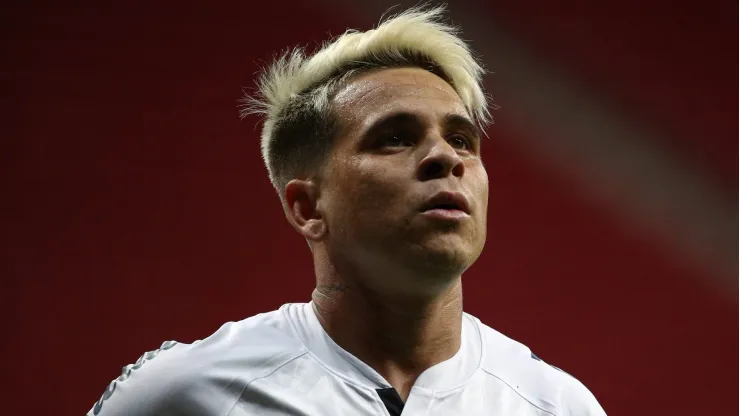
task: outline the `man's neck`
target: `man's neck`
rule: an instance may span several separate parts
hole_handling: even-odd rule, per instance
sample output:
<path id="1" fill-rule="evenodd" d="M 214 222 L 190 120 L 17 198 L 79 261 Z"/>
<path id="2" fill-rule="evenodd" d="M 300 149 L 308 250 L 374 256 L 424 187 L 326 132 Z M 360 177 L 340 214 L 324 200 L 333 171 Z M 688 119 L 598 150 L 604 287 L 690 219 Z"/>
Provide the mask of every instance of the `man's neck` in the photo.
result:
<path id="1" fill-rule="evenodd" d="M 320 279 L 312 295 L 314 307 L 319 320 L 330 337 L 340 346 L 373 368 L 391 384 L 405 401 L 416 378 L 425 370 L 452 357 L 459 350 L 461 342 L 462 308 L 462 291 L 459 277 L 439 296 L 422 298 L 409 296 L 380 294 L 359 285 L 342 283 L 335 277 L 330 279 Z"/>

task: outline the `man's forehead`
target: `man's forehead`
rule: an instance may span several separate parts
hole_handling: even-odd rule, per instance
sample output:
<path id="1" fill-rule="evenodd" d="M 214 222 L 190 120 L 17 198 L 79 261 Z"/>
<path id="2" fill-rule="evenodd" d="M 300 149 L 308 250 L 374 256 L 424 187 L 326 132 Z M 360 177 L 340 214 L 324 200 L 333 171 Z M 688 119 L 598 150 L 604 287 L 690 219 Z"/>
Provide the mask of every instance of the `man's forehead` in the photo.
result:
<path id="1" fill-rule="evenodd" d="M 418 68 L 395 68 L 376 71 L 360 75 L 349 82 L 337 92 L 334 98 L 335 104 L 363 104 L 367 101 L 376 99 L 409 97 L 428 98 L 445 98 L 462 103 L 460 98 L 452 87 L 444 80 L 431 72 Z"/>
<path id="2" fill-rule="evenodd" d="M 414 112 L 423 108 L 444 114 L 455 113 L 462 115 L 467 115 L 461 100 L 452 87 L 438 76 L 422 69 L 414 68 L 400 68 L 379 71 L 361 76 L 349 83 L 336 94 L 333 101 L 334 107 L 343 122 L 348 124 L 363 124 L 385 113 L 401 111 Z"/>

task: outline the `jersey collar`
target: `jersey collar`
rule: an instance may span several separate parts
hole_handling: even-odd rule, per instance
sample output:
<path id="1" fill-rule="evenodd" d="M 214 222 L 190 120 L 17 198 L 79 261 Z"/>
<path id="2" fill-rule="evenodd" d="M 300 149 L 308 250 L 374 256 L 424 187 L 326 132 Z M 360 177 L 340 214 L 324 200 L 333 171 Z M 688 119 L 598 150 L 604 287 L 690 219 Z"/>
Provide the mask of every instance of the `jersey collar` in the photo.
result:
<path id="1" fill-rule="evenodd" d="M 325 367 L 339 377 L 353 384 L 358 384 L 368 388 L 377 389 L 390 388 L 390 384 L 372 368 L 335 343 L 324 330 L 315 313 L 312 302 L 308 303 L 287 305 L 284 311 L 292 323 L 297 335 L 312 355 Z M 482 339 L 477 321 L 467 314 L 463 314 L 463 322 L 461 336 L 461 347 L 453 357 L 426 370 L 416 380 L 413 388 L 436 391 L 448 390 L 465 384 L 480 366 L 482 357 Z"/>

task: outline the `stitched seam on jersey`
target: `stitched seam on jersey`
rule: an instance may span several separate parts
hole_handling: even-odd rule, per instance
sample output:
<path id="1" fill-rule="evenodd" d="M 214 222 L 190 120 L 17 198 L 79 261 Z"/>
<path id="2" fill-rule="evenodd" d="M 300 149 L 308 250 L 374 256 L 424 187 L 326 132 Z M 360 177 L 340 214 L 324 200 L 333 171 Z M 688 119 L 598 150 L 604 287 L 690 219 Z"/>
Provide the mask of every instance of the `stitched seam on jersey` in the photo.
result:
<path id="1" fill-rule="evenodd" d="M 474 371 L 467 377 L 459 383 L 449 388 L 441 390 L 434 389 L 430 391 L 433 400 L 446 395 L 455 390 L 465 387 L 481 368 L 484 361 L 485 348 L 484 347 L 482 330 L 479 326 L 479 321 L 475 318 L 471 316 L 464 316 L 464 318 L 471 319 L 478 336 L 478 341 L 481 353 L 477 364 Z"/>
<path id="2" fill-rule="evenodd" d="M 435 393 L 433 393 L 427 404 L 427 405 L 424 411 L 424 415 L 430 414 L 429 413 L 429 412 L 434 401 L 437 400 L 434 394 Z"/>
<path id="3" fill-rule="evenodd" d="M 501 378 L 489 371 L 484 368 L 481 368 L 482 371 L 497 379 L 503 383 L 523 399 L 534 407 L 542 411 L 554 416 L 558 416 L 558 415 L 540 407 L 535 404 L 523 395 L 516 389 L 509 384 Z"/>
<path id="4" fill-rule="evenodd" d="M 483 331 L 481 327 L 482 324 L 480 320 L 470 315 L 470 318 L 474 321 L 475 325 L 478 335 L 478 339 L 481 352 L 478 363 L 476 369 L 481 369 L 483 364 L 486 352 L 485 344 L 483 335 Z M 471 377 L 472 379 L 472 374 Z"/>
<path id="5" fill-rule="evenodd" d="M 229 415 L 240 402 L 242 397 L 244 393 L 254 381 L 266 378 L 270 376 L 279 370 L 293 361 L 300 358 L 305 355 L 306 355 L 307 351 L 305 351 L 300 354 L 286 361 L 285 363 L 281 364 L 275 368 L 263 375 L 252 379 L 246 383 L 237 396 L 237 400 L 235 402 L 228 410 L 225 415 Z"/>
<path id="6" fill-rule="evenodd" d="M 329 373 L 339 378 L 345 382 L 357 388 L 370 392 L 375 391 L 375 389 L 359 384 L 353 380 L 348 378 L 335 370 L 323 362 L 319 357 L 315 355 L 309 350 L 307 354 Z"/>
<path id="7" fill-rule="evenodd" d="M 480 350 L 480 355 L 479 355 L 475 370 L 471 372 L 471 373 L 465 380 L 455 387 L 447 390 L 448 391 L 467 385 L 477 372 L 481 368 L 484 361 L 485 348 L 483 339 L 483 335 L 482 331 L 480 327 L 480 321 L 476 318 L 469 315 L 462 315 L 469 319 L 473 320 L 474 327 L 477 332 L 478 337 L 478 343 Z"/>
<path id="8" fill-rule="evenodd" d="M 287 310 L 295 304 L 290 303 L 286 308 L 280 310 L 289 324 L 291 331 L 296 339 L 300 342 L 306 352 L 310 352 L 308 345 L 304 342 L 299 333 L 292 318 L 288 313 Z"/>
<path id="9" fill-rule="evenodd" d="M 230 387 L 238 380 L 238 376 L 234 376 L 229 382 L 226 386 L 221 389 L 222 392 L 227 392 Z M 225 408 L 225 412 L 222 414 L 227 415 L 232 410 L 235 405 L 234 406 L 230 406 Z M 241 398 L 241 392 L 244 390 L 242 389 L 241 388 L 240 393 L 237 397 L 237 401 L 240 396 Z"/>
<path id="10" fill-rule="evenodd" d="M 331 374 L 339 378 L 349 384 L 355 387 L 369 392 L 372 394 L 375 390 L 375 389 L 364 386 L 346 377 L 340 373 L 334 370 L 311 351 L 309 347 L 305 344 L 300 336 L 299 337 L 298 331 L 293 320 L 287 312 L 283 309 L 283 313 L 290 325 L 291 329 L 296 337 L 303 346 L 306 352 L 310 357 Z"/>

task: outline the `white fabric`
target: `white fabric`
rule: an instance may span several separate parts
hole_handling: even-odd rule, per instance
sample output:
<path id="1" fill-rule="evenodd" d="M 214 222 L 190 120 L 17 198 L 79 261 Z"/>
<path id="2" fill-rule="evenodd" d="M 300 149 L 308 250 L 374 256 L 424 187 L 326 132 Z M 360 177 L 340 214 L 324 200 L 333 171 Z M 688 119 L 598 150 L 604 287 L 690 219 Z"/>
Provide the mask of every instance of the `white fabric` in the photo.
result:
<path id="1" fill-rule="evenodd" d="M 88 416 L 140 416 L 353 415 L 390 415 L 376 390 L 391 387 L 381 375 L 333 342 L 323 329 L 315 314 L 311 303 L 285 305 L 278 310 L 224 325 L 208 338 L 189 344 L 166 342 L 160 349 L 143 355 L 136 364 L 124 367 L 122 376 L 112 382 L 99 402 L 88 412 Z M 594 416 L 605 414 L 590 391 L 573 377 L 535 358 L 527 347 L 504 336 L 468 314 L 464 314 L 461 347 L 455 356 L 426 370 L 416 381 L 405 404 L 402 415 L 487 415 Z"/>

